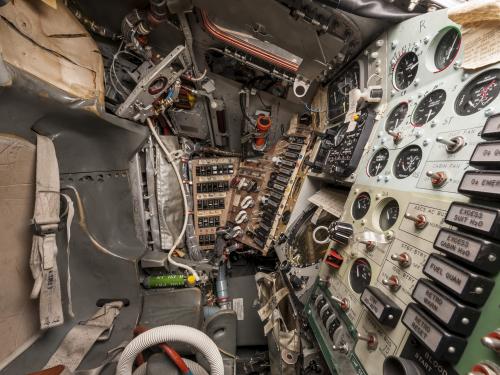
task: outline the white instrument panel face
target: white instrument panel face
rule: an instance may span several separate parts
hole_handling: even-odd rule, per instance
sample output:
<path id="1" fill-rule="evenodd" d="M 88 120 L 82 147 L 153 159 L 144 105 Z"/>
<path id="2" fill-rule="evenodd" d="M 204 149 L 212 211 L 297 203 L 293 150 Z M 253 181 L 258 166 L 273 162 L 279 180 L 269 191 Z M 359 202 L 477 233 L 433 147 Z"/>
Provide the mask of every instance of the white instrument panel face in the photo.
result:
<path id="1" fill-rule="evenodd" d="M 382 375 L 382 363 L 388 355 L 399 355 L 408 337 L 409 333 L 405 326 L 399 322 L 394 328 L 382 326 L 361 301 L 362 287 L 373 286 L 380 290 L 404 311 L 406 307 L 412 301 L 412 294 L 418 280 L 425 277 L 422 271 L 430 253 L 440 253 L 433 249 L 433 243 L 440 228 L 450 227 L 444 221 L 450 202 L 437 196 L 418 193 L 411 194 L 391 189 L 382 189 L 376 186 L 355 184 L 346 203 L 341 221 L 351 223 L 354 228 L 354 241 L 340 253 L 344 258 L 344 263 L 336 276 L 330 280 L 332 294 L 349 298 L 351 305 L 348 316 L 361 334 L 376 333 L 379 344 L 375 351 L 369 350 L 365 341 L 358 341 L 355 352 L 362 363 L 372 365 L 364 367 L 369 375 Z M 370 197 L 370 207 L 360 219 L 354 219 L 352 213 L 360 195 Z M 423 229 L 416 228 L 415 222 L 405 217 L 405 213 L 413 215 L 424 214 L 429 222 Z M 384 239 L 375 244 L 374 248 L 369 248 L 362 240 L 370 237 L 365 234 L 372 232 Z M 398 256 L 405 253 L 411 257 L 411 265 L 404 267 L 390 256 Z M 382 282 L 395 276 L 399 279 L 400 289 L 394 290 Z M 386 207 L 396 207 L 393 202 L 397 202 L 398 210 L 387 210 Z M 390 225 L 386 232 L 380 229 Z"/>
<path id="2" fill-rule="evenodd" d="M 472 168 L 468 163 L 478 143 L 484 141 L 480 135 L 488 116 L 500 110 L 500 98 L 498 94 L 500 87 L 500 63 L 474 73 L 467 73 L 459 67 L 463 56 L 463 47 L 460 41 L 460 27 L 449 20 L 445 10 L 406 21 L 388 32 L 388 53 L 386 89 L 388 101 L 374 129 L 371 142 L 360 164 L 357 175 L 357 183 L 394 188 L 405 191 L 427 191 L 441 195 L 456 194 L 463 172 Z M 433 184 L 427 172 L 443 172 L 446 180 L 439 186 Z M 446 142 L 463 143 L 455 149 Z M 442 61 L 435 62 L 441 58 L 446 60 L 447 65 Z M 435 67 L 441 63 L 442 70 Z"/>
<path id="3" fill-rule="evenodd" d="M 354 225 L 354 240 L 338 251 L 344 260 L 339 269 L 331 272 L 328 282 L 332 296 L 349 298 L 350 307 L 346 314 L 361 336 L 367 337 L 372 334 L 376 336 L 378 344 L 375 350 L 364 340 L 358 340 L 354 352 L 369 375 L 380 375 L 385 358 L 392 355 L 401 356 L 414 336 L 427 343 L 428 349 L 445 362 L 446 368 L 427 370 L 432 375 L 440 373 L 456 374 L 453 365 L 460 371 L 471 368 L 466 352 L 461 360 L 466 343 L 465 335 L 447 335 L 433 319 L 440 319 L 452 332 L 458 310 L 450 295 L 462 297 L 473 282 L 494 283 L 495 277 L 471 274 L 466 265 L 449 256 L 457 246 L 468 246 L 469 255 L 460 255 L 464 261 L 473 263 L 482 245 L 472 238 L 456 243 L 447 242 L 451 237 L 439 229 L 453 227 L 445 222 L 451 202 L 478 203 L 474 199 L 459 193 L 459 187 L 481 193 L 499 196 L 500 174 L 475 172 L 484 167 L 500 170 L 500 141 L 488 141 L 481 136 L 484 129 L 500 136 L 500 121 L 485 126 L 487 120 L 500 111 L 500 64 L 495 64 L 474 72 L 465 72 L 460 65 L 463 55 L 461 28 L 447 18 L 447 10 L 441 10 L 405 21 L 384 34 L 378 44 L 385 46 L 386 59 L 377 62 L 385 89 L 384 99 L 373 109 L 378 110 L 377 120 L 361 161 L 354 175 L 356 179 L 346 203 L 340 221 Z M 384 306 L 399 307 L 402 314 L 392 326 L 384 314 Z M 438 234 L 442 244 L 451 246 L 445 259 L 433 246 Z M 391 300 L 385 305 L 373 295 L 374 291 Z M 422 307 L 435 310 L 437 318 L 423 313 Z M 493 208 L 490 223 L 497 223 L 497 210 Z M 488 223 L 487 212 L 482 212 L 481 226 Z M 444 290 L 428 284 L 421 279 L 431 279 Z M 463 298 L 465 311 L 475 303 Z M 490 301 L 482 310 L 494 308 Z M 364 55 L 373 59 L 372 49 Z M 495 324 L 482 319 L 478 324 Z M 490 227 L 489 236 L 498 236 Z M 462 233 L 459 228 L 455 233 L 458 239 Z M 432 363 L 433 357 L 429 355 L 427 364 Z M 461 345 L 462 352 L 454 356 Z M 439 299 L 439 306 L 431 302 Z M 450 210 L 461 210 L 458 205 Z M 414 327 L 412 336 L 408 327 Z M 474 345 L 480 345 L 476 336 Z"/>

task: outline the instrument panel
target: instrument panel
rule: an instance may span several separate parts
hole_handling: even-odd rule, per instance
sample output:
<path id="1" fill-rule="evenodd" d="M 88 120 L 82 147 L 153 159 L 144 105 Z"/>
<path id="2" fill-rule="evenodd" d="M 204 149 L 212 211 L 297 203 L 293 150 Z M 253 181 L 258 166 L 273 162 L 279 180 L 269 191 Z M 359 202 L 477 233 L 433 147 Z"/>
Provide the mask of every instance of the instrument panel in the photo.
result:
<path id="1" fill-rule="evenodd" d="M 350 334 L 341 342 L 335 341 L 320 345 L 331 373 L 347 373 L 377 375 L 409 374 L 454 375 L 487 369 L 492 374 L 498 373 L 498 339 L 500 323 L 499 296 L 500 242 L 500 115 L 500 63 L 475 71 L 462 70 L 463 50 L 461 28 L 448 19 L 446 9 L 413 18 L 397 25 L 370 47 L 364 55 L 372 67 L 371 74 L 378 74 L 385 93 L 382 101 L 371 108 L 376 115 L 372 130 L 354 174 L 355 178 L 340 221 L 352 226 L 353 234 L 347 246 L 332 240 L 328 254 L 335 253 L 338 261 L 333 268 L 325 259 L 305 311 L 321 338 L 321 343 L 341 325 Z M 322 291 L 339 323 L 328 317 L 324 322 L 313 314 Z M 343 108 L 332 107 L 329 113 L 343 112 Z"/>

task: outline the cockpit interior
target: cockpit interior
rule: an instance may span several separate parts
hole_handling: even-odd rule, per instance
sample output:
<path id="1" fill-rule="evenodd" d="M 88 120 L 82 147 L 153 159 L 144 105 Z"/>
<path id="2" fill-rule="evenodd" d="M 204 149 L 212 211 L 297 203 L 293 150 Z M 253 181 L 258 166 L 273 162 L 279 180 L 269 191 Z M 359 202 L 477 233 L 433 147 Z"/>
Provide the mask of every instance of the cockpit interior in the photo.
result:
<path id="1" fill-rule="evenodd" d="M 0 336 L 0 375 L 500 375 L 500 0 L 0 0 Z"/>

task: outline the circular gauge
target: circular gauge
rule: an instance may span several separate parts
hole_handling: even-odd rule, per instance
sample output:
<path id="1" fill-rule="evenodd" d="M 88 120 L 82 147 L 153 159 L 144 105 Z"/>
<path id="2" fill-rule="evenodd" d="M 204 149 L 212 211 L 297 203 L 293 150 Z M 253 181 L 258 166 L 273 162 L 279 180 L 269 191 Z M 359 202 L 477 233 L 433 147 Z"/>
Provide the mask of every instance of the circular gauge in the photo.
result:
<path id="1" fill-rule="evenodd" d="M 358 294 L 362 293 L 365 288 L 370 285 L 372 274 L 371 266 L 367 260 L 363 258 L 357 258 L 353 263 L 351 267 L 349 277 L 352 290 Z"/>
<path id="2" fill-rule="evenodd" d="M 345 124 L 341 126 L 340 126 L 335 136 L 334 137 L 334 147 L 338 147 L 344 140 L 345 138 L 348 126 L 349 125 Z"/>
<path id="3" fill-rule="evenodd" d="M 371 201 L 370 195 L 368 193 L 364 192 L 358 195 L 353 203 L 352 210 L 352 215 L 354 219 L 358 220 L 365 216 L 368 211 L 370 207 Z"/>
<path id="4" fill-rule="evenodd" d="M 381 148 L 373 155 L 368 165 L 368 168 L 367 172 L 370 177 L 372 177 L 376 176 L 381 173 L 382 170 L 384 169 L 388 162 L 389 156 L 389 151 L 385 148 Z"/>
<path id="5" fill-rule="evenodd" d="M 488 105 L 490 103 L 500 94 L 500 69 L 493 69 L 485 72 L 477 76 L 464 87 L 457 97 L 455 104 L 455 111 L 462 116 L 466 116 L 477 112 Z"/>
<path id="6" fill-rule="evenodd" d="M 382 230 L 385 231 L 389 229 L 394 225 L 397 220 L 399 216 L 399 205 L 396 200 L 392 199 L 382 208 L 379 219 L 379 225 Z"/>
<path id="7" fill-rule="evenodd" d="M 394 163 L 394 174 L 396 178 L 401 179 L 409 177 L 418 167 L 422 159 L 422 150 L 419 146 L 415 145 L 411 145 L 403 149 L 398 155 Z"/>
<path id="8" fill-rule="evenodd" d="M 394 86 L 399 90 L 403 90 L 407 88 L 414 80 L 417 74 L 419 62 L 417 54 L 414 52 L 407 52 L 401 56 L 395 67 L 393 81 Z"/>
<path id="9" fill-rule="evenodd" d="M 444 89 L 439 89 L 431 92 L 424 97 L 418 104 L 413 114 L 412 118 L 412 122 L 414 126 L 418 127 L 422 126 L 434 118 L 440 111 L 444 105 L 446 100 L 446 93 Z"/>
<path id="10" fill-rule="evenodd" d="M 402 123 L 408 111 L 408 103 L 406 102 L 402 102 L 392 109 L 392 110 L 387 118 L 386 122 L 385 127 L 387 131 L 392 131 L 398 128 Z"/>
<path id="11" fill-rule="evenodd" d="M 451 63 L 455 58 L 459 51 L 461 42 L 461 36 L 459 31 L 456 27 L 451 27 L 444 34 L 437 45 L 434 56 L 434 63 L 436 67 L 439 71 L 446 69 Z"/>

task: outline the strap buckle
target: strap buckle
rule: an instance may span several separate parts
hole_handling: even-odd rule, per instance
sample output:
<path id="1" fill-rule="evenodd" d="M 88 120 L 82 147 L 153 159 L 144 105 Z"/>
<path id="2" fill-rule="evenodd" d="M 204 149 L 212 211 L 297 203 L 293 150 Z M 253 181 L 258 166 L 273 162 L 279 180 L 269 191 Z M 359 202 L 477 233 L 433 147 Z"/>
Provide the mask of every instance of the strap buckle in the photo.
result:
<path id="1" fill-rule="evenodd" d="M 38 224 L 33 218 L 33 231 L 35 235 L 43 237 L 52 234 L 56 234 L 59 229 L 59 223 L 57 222 L 52 223 Z"/>

